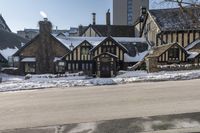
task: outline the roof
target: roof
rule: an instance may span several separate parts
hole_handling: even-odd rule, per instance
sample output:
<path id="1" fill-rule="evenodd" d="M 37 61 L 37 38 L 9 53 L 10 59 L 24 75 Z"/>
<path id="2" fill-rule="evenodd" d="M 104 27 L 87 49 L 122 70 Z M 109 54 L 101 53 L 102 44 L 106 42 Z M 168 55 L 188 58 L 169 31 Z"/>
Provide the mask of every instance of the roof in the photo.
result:
<path id="1" fill-rule="evenodd" d="M 23 62 L 36 62 L 36 58 L 34 57 L 26 57 L 28 58 L 24 58 L 20 61 Z"/>
<path id="2" fill-rule="evenodd" d="M 129 54 L 125 53 L 124 56 L 124 62 L 138 62 L 143 61 L 145 57 L 149 54 L 149 52 L 147 49 L 146 51 L 139 53 L 138 53 L 134 56 L 130 56 Z"/>
<path id="3" fill-rule="evenodd" d="M 151 49 L 153 50 L 149 52 L 151 53 L 147 56 L 150 57 L 159 57 L 160 56 L 166 51 L 174 45 L 177 45 L 181 47 L 178 43 L 170 43 L 172 44 L 168 44 L 156 47 L 153 49 Z"/>
<path id="4" fill-rule="evenodd" d="M 179 8 L 161 9 L 150 10 L 149 12 L 155 21 L 162 31 L 169 30 L 182 30 L 195 29 L 200 28 L 200 25 L 196 22 L 199 20 L 200 16 L 200 8 L 198 7 L 193 8 L 191 7 L 184 7 L 184 11 L 180 11 L 182 10 Z"/>
<path id="5" fill-rule="evenodd" d="M 11 32 L 11 31 L 6 22 L 0 13 L 0 30 L 4 30 L 10 32 Z"/>
<path id="6" fill-rule="evenodd" d="M 83 42 L 86 41 L 88 41 L 91 45 L 96 46 L 102 42 L 105 38 L 106 37 L 71 37 L 61 38 L 58 36 L 59 37 L 54 37 L 69 49 L 71 49 L 70 47 L 72 44 L 74 48 L 75 48 Z"/>
<path id="7" fill-rule="evenodd" d="M 186 49 L 187 50 L 191 52 L 196 52 L 200 53 L 200 39 L 197 40 L 187 46 Z"/>
<path id="8" fill-rule="evenodd" d="M 137 62 L 143 60 L 144 58 L 149 52 L 150 47 L 145 38 L 127 37 L 110 37 L 111 38 L 115 41 L 122 47 L 127 51 L 125 57 L 125 62 Z M 62 38 L 56 37 L 56 39 L 57 39 L 67 47 L 69 48 L 67 49 L 74 50 L 69 47 L 71 46 L 72 44 L 74 49 L 78 46 L 85 41 L 89 43 L 93 46 L 92 50 L 96 48 L 98 46 L 104 41 L 109 38 L 109 37 L 70 37 Z"/>
<path id="9" fill-rule="evenodd" d="M 33 42 L 39 38 L 39 34 L 37 35 L 32 39 L 30 41 L 26 41 L 28 42 L 24 45 L 18 50 L 12 55 L 14 56 L 19 56 L 19 55 L 21 52 L 22 51 L 28 46 L 32 44 Z M 56 35 L 50 34 L 50 38 L 51 36 L 52 38 L 53 39 L 61 45 L 61 46 L 69 51 L 68 47 L 63 43 L 59 40 L 58 41 L 58 37 L 54 36 Z"/>
<path id="10" fill-rule="evenodd" d="M 93 47 L 99 46 L 98 45 L 104 41 L 107 37 L 67 37 L 63 38 L 58 36 L 54 36 L 54 37 L 69 49 L 71 49 L 70 47 L 72 44 L 74 48 L 75 48 L 83 42 L 85 41 L 89 42 Z M 148 44 L 146 43 L 146 39 L 142 38 L 130 37 L 112 37 L 115 41 L 119 43 L 120 45 L 126 49 L 128 49 L 130 51 L 132 50 L 130 49 L 135 49 L 135 46 L 138 47 L 139 51 L 141 52 L 145 51 L 142 49 L 148 49 Z M 132 48 L 130 47 L 132 46 Z"/>
<path id="11" fill-rule="evenodd" d="M 134 26 L 120 25 L 90 25 L 86 28 L 84 28 L 84 32 L 81 34 L 83 35 L 87 29 L 91 27 L 93 29 L 94 29 L 97 34 L 102 37 L 112 36 L 115 37 L 134 37 Z"/>
<path id="12" fill-rule="evenodd" d="M 0 54 L 2 54 L 6 60 L 7 59 L 8 59 L 9 56 L 11 56 L 26 43 L 29 41 L 27 40 L 26 39 L 21 37 L 14 33 L 5 31 L 4 30 L 0 30 Z"/>
<path id="13" fill-rule="evenodd" d="M 188 55 L 188 59 L 193 59 L 200 55 L 200 53 L 196 52 L 188 52 L 189 56 Z"/>

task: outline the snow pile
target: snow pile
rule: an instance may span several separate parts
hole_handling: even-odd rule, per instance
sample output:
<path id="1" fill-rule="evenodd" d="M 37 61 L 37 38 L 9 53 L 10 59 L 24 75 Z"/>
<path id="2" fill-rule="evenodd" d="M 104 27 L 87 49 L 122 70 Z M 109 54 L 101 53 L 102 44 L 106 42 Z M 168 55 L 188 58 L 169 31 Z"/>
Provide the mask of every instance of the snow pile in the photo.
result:
<path id="1" fill-rule="evenodd" d="M 200 78 L 200 70 L 190 70 L 185 71 L 168 71 L 166 72 L 164 71 L 156 73 L 148 73 L 145 71 L 121 71 L 119 76 L 112 78 L 90 78 L 81 74 L 81 73 L 70 74 L 58 75 L 49 74 L 41 75 L 27 75 L 26 77 L 20 76 L 13 76 L 4 74 L 0 74 L 0 78 L 1 76 L 3 81 L 0 85 L 0 91 L 13 91 L 20 90 L 37 89 L 53 87 L 62 88 L 66 87 L 85 86 L 111 85 L 120 84 L 149 81 L 158 81 L 179 80 L 184 80 L 195 79 Z"/>

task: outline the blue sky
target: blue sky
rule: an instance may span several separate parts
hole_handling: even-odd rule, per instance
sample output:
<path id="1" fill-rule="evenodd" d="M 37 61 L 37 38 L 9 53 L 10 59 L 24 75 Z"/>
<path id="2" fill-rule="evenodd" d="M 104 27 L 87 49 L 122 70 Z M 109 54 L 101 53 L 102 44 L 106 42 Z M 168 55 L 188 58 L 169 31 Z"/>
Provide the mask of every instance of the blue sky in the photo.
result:
<path id="1" fill-rule="evenodd" d="M 42 18 L 40 14 L 40 10 L 41 11 L 47 12 L 48 18 L 53 24 L 55 28 L 56 25 L 60 29 L 64 29 L 82 24 L 83 25 L 87 25 L 92 22 L 91 15 L 92 11 L 97 13 L 97 23 L 104 24 L 105 22 L 105 14 L 109 8 L 112 12 L 112 0 L 0 0 L 0 12 L 13 32 L 15 32 L 18 30 L 22 30 L 25 28 L 38 28 L 38 21 L 43 19 Z"/>

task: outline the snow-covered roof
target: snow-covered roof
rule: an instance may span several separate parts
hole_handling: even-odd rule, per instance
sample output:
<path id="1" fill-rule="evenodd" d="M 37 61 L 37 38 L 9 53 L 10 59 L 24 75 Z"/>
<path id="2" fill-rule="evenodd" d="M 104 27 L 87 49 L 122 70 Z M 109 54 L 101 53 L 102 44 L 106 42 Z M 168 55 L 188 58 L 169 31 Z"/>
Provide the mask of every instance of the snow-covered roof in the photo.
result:
<path id="1" fill-rule="evenodd" d="M 8 57 L 13 55 L 16 51 L 22 47 L 23 45 L 24 44 L 28 42 L 28 40 L 21 37 L 14 33 L 5 31 L 4 30 L 0 30 L 0 54 L 6 59 L 8 59 Z"/>
<path id="2" fill-rule="evenodd" d="M 115 41 L 119 43 L 122 47 L 128 51 L 129 52 L 125 54 L 125 62 L 135 62 L 142 61 L 147 54 L 148 54 L 148 49 L 149 51 L 150 47 L 145 38 L 126 37 L 125 37 L 112 37 Z M 61 38 L 57 36 L 54 37 L 69 49 L 72 50 L 70 46 L 73 45 L 73 48 L 75 48 L 82 43 L 82 42 L 87 41 L 92 45 L 93 45 L 93 49 L 97 46 L 103 41 L 107 38 L 105 37 L 71 37 Z"/>
<path id="3" fill-rule="evenodd" d="M 23 62 L 36 62 L 36 58 L 34 57 L 26 57 L 28 58 L 24 58 L 20 61 Z"/>
<path id="4" fill-rule="evenodd" d="M 195 57 L 199 55 L 199 53 L 197 52 L 188 52 L 189 56 L 188 59 L 194 59 Z"/>
<path id="5" fill-rule="evenodd" d="M 53 35 L 53 36 L 68 48 L 70 49 L 70 47 L 72 44 L 74 48 L 81 44 L 84 41 L 88 41 L 91 45 L 95 46 L 94 47 L 98 45 L 107 38 L 105 37 L 65 37 L 65 38 Z M 141 38 L 129 37 L 112 37 L 114 40 L 121 44 L 128 43 L 132 43 L 136 42 L 134 43 L 141 42 L 146 42 L 145 38 Z"/>
<path id="6" fill-rule="evenodd" d="M 55 57 L 54 60 L 54 62 L 57 62 L 58 61 L 62 59 L 59 57 Z"/>
<path id="7" fill-rule="evenodd" d="M 124 62 L 138 62 L 143 61 L 146 56 L 148 55 L 149 51 L 144 51 L 144 52 L 136 54 L 136 56 L 131 56 L 126 53 L 124 55 Z"/>
<path id="8" fill-rule="evenodd" d="M 68 37 L 62 38 L 58 36 L 54 36 L 54 37 L 69 49 L 70 49 L 70 47 L 72 44 L 74 48 L 81 44 L 83 41 L 88 41 L 91 45 L 95 46 L 101 43 L 105 38 L 106 37 Z"/>
<path id="9" fill-rule="evenodd" d="M 16 47 L 14 48 L 8 48 L 1 50 L 0 48 L 0 53 L 4 58 L 8 60 L 8 57 L 12 56 L 16 51 L 17 53 L 18 48 Z"/>
<path id="10" fill-rule="evenodd" d="M 180 11 L 182 10 L 179 8 L 161 9 L 157 9 L 149 10 L 149 11 L 151 15 L 162 31 L 169 30 L 183 30 L 194 29 L 198 29 L 200 28 L 198 20 L 199 20 L 199 14 L 200 8 L 198 7 L 184 7 L 184 11 Z"/>
<path id="11" fill-rule="evenodd" d="M 196 45 L 200 43 L 200 39 L 197 40 L 190 44 L 184 49 L 189 50 L 192 48 Z"/>
<path id="12" fill-rule="evenodd" d="M 146 39 L 145 38 L 133 37 L 114 37 L 112 38 L 118 42 L 125 42 L 123 43 L 128 42 L 146 42 Z"/>

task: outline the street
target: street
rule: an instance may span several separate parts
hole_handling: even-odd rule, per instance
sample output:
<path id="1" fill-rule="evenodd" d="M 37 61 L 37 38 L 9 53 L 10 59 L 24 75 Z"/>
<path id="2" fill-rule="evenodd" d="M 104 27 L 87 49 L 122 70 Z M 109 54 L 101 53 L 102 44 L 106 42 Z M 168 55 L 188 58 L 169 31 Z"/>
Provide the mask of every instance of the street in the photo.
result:
<path id="1" fill-rule="evenodd" d="M 156 82 L 150 82 L 129 84 L 108 86 L 87 87 L 67 88 L 60 89 L 54 88 L 28 91 L 10 92 L 0 93 L 0 130 L 20 128 L 36 127 L 56 125 L 73 123 L 88 122 L 126 118 L 153 116 L 185 113 L 196 112 L 200 112 L 200 80 L 190 80 L 188 81 L 178 81 Z"/>

